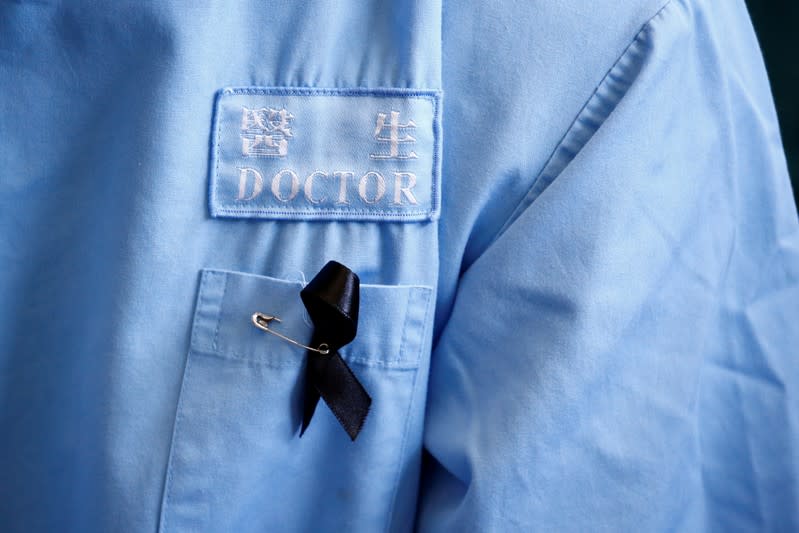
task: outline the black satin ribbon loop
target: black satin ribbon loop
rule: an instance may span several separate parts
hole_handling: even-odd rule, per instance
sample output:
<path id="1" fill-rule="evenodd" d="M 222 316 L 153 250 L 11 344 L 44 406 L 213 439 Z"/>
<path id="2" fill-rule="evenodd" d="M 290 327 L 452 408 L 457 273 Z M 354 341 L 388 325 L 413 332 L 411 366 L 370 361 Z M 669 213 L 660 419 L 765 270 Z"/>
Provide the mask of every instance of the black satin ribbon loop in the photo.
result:
<path id="1" fill-rule="evenodd" d="M 308 427 L 321 396 L 350 437 L 354 441 L 362 428 L 371 404 L 371 398 L 338 352 L 339 348 L 348 344 L 356 337 L 359 307 L 359 277 L 346 266 L 330 260 L 299 294 L 314 325 L 310 346 L 328 345 L 330 351 L 325 355 L 306 349 L 307 359 L 304 398 L 303 418 L 300 436 Z"/>

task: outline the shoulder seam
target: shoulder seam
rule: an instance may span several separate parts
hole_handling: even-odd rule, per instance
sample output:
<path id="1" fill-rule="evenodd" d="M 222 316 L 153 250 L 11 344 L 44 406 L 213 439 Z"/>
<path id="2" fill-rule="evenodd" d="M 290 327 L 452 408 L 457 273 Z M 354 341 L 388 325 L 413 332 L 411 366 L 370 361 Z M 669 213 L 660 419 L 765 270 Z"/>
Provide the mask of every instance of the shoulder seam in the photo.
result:
<path id="1" fill-rule="evenodd" d="M 644 22 L 628 44 L 606 72 L 578 112 L 526 193 L 494 236 L 486 248 L 490 247 L 537 197 L 547 188 L 568 165 L 595 134 L 619 103 L 639 74 L 650 46 L 648 35 L 653 21 L 660 16 L 675 0 L 667 0 L 655 13 Z"/>

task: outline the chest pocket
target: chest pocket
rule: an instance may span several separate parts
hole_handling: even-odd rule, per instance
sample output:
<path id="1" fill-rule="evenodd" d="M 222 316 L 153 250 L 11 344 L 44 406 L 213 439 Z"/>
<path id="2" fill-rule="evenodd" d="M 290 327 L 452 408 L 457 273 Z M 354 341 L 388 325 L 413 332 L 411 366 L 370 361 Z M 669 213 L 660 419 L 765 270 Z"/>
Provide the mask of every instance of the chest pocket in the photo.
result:
<path id="1" fill-rule="evenodd" d="M 299 296 L 301 283 L 238 272 L 203 270 L 197 299 L 188 356 L 181 388 L 164 491 L 160 531 L 380 531 L 390 529 L 399 487 L 406 483 L 407 472 L 415 472 L 418 465 L 428 359 L 421 354 L 429 352 L 432 288 L 424 286 L 361 285 L 358 336 L 340 352 L 374 400 L 361 434 L 353 443 L 321 400 L 310 426 L 301 439 L 298 431 L 302 415 L 304 350 L 253 327 L 250 316 L 257 311 L 278 316 L 283 321 L 274 328 L 291 338 L 308 343 L 313 329 Z"/>

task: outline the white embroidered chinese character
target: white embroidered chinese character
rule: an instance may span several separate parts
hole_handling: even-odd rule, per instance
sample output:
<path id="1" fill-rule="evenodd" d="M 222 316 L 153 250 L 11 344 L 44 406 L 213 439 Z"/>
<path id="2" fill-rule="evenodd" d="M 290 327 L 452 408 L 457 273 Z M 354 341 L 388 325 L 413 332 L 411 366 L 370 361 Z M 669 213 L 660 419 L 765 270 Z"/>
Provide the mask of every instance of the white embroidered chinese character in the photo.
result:
<path id="1" fill-rule="evenodd" d="M 285 109 L 264 108 L 254 109 L 242 107 L 241 137 L 242 141 L 242 155 L 246 157 L 286 157 L 288 147 L 288 139 L 293 137 L 289 122 L 295 117 Z"/>
<path id="2" fill-rule="evenodd" d="M 416 139 L 405 131 L 417 127 L 411 118 L 405 125 L 399 122 L 399 111 L 391 111 L 388 125 L 385 121 L 389 115 L 385 113 L 378 113 L 374 133 L 373 135 L 376 140 L 383 143 L 389 143 L 389 153 L 374 153 L 370 154 L 370 158 L 375 159 L 414 159 L 418 158 L 417 154 L 413 151 L 406 153 L 400 153 L 400 144 L 415 143 Z M 405 133 L 404 136 L 400 136 L 400 129 Z M 388 137 L 383 133 L 388 129 Z"/>

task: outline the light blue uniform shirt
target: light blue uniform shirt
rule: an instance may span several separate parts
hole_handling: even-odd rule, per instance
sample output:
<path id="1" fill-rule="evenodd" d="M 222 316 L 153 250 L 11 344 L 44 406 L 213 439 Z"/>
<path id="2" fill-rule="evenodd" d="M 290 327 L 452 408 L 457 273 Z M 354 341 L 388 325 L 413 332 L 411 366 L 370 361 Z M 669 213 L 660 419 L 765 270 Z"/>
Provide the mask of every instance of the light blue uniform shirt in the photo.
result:
<path id="1" fill-rule="evenodd" d="M 0 5 L 0 531 L 11 532 L 487 531 L 796 531 L 799 527 L 799 232 L 775 114 L 760 53 L 742 0 L 351 2 L 214 3 L 201 6 L 159 0 L 144 2 L 6 2 Z M 254 311 L 280 316 L 278 331 L 307 343 L 312 331 L 298 292 L 331 259 L 355 270 L 362 282 L 358 336 L 340 352 L 373 400 L 359 438 L 352 442 L 323 402 L 299 439 L 305 353 L 249 323 Z"/>

